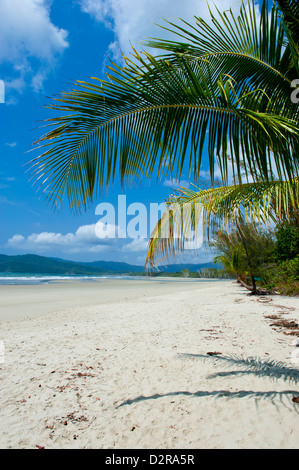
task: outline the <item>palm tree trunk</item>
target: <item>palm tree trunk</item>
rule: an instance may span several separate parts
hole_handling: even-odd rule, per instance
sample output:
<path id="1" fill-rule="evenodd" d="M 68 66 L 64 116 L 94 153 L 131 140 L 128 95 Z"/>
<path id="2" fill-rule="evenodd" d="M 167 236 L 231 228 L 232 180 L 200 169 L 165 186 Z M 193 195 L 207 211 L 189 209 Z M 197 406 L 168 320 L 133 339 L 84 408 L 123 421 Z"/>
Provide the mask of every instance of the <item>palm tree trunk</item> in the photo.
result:
<path id="1" fill-rule="evenodd" d="M 244 287 L 248 290 L 252 292 L 253 292 L 253 288 L 245 283 L 241 278 L 241 277 L 238 276 L 238 277 L 237 281 Z"/>
<path id="2" fill-rule="evenodd" d="M 252 273 L 252 266 L 251 262 L 245 241 L 244 237 L 243 236 L 241 228 L 240 228 L 238 220 L 236 218 L 236 224 L 240 237 L 242 243 L 244 247 L 247 259 L 248 265 L 251 271 L 252 287 L 251 292 L 252 290 L 252 295 L 257 295 L 258 293 L 257 289 L 254 275 Z"/>
<path id="3" fill-rule="evenodd" d="M 272 293 L 266 290 L 258 290 L 255 283 L 255 279 L 254 282 L 254 287 L 250 286 L 247 284 L 238 276 L 237 281 L 238 282 L 244 287 L 251 292 L 247 295 L 267 295 Z"/>
<path id="4" fill-rule="evenodd" d="M 257 294 L 257 289 L 256 285 L 255 278 L 254 276 L 251 276 L 253 288 L 252 291 L 253 295 Z"/>

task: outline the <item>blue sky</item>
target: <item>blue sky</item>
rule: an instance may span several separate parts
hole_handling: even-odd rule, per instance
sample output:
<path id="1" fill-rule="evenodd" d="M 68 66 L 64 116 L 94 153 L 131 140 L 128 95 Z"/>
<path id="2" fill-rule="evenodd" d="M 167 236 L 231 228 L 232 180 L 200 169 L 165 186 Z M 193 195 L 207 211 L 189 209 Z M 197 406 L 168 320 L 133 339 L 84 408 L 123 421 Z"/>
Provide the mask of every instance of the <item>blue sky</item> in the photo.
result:
<path id="1" fill-rule="evenodd" d="M 149 210 L 149 203 L 162 203 L 170 193 L 175 183 L 167 179 L 157 182 L 156 178 L 121 190 L 118 182 L 93 203 L 92 207 L 78 215 L 73 215 L 65 203 L 61 212 L 56 213 L 49 207 L 32 186 L 26 171 L 26 164 L 37 152 L 30 152 L 33 142 L 43 133 L 41 121 L 52 116 L 53 111 L 44 108 L 49 102 L 48 97 L 71 88 L 75 80 L 88 80 L 90 76 L 105 78 L 105 67 L 109 58 L 120 63 L 121 49 L 126 55 L 130 53 L 131 44 L 140 49 L 139 42 L 146 37 L 161 37 L 163 33 L 154 23 L 162 23 L 162 18 L 174 18 L 181 17 L 191 22 L 194 14 L 208 18 L 206 2 L 191 0 L 75 0 L 1 0 L 0 7 L 1 26 L 0 35 L 0 78 L 5 83 L 5 102 L 0 104 L 0 152 L 1 157 L 0 178 L 0 252 L 7 254 L 33 253 L 73 260 L 119 260 L 142 265 L 145 258 L 147 240 L 119 239 L 99 240 L 95 235 L 95 225 L 100 218 L 94 212 L 99 202 L 110 202 L 117 207 L 118 195 L 126 194 L 127 205 L 137 202 L 143 203 Z M 197 257 L 186 254 L 185 262 L 205 262 L 213 256 L 200 249 Z M 221 0 L 214 2 L 224 9 L 231 6 L 238 8 L 240 3 L 232 0 Z"/>

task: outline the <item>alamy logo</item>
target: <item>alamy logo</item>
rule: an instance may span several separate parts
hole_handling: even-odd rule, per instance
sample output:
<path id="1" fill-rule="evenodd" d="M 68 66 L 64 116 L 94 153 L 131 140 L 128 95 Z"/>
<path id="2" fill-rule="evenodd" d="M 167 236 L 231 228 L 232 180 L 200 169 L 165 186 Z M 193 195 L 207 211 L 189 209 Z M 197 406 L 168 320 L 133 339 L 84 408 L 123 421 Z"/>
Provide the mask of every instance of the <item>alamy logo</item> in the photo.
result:
<path id="1" fill-rule="evenodd" d="M 159 216 L 163 215 L 164 220 L 163 224 L 159 223 L 159 229 L 155 236 L 158 238 L 171 238 L 175 239 L 184 238 L 184 249 L 197 249 L 201 247 L 203 242 L 202 231 L 202 217 L 200 204 L 185 203 L 182 207 L 177 202 L 168 207 L 163 203 L 150 203 L 148 212 L 148 207 L 142 203 L 138 202 L 134 202 L 127 207 L 126 195 L 118 195 L 118 202 L 117 207 L 110 203 L 103 202 L 97 205 L 95 210 L 95 214 L 101 217 L 95 225 L 95 233 L 98 239 L 109 238 L 120 238 L 145 239 L 152 236 L 153 232 L 159 221 Z M 186 230 L 182 230 L 185 225 Z"/>
<path id="2" fill-rule="evenodd" d="M 296 104 L 298 104 L 299 102 L 299 79 L 296 79 L 292 81 L 291 86 L 292 88 L 296 88 L 295 89 L 291 94 L 291 101 Z"/>
<path id="3" fill-rule="evenodd" d="M 0 103 L 5 103 L 5 85 L 3 80 L 0 80 Z"/>
<path id="4" fill-rule="evenodd" d="M 3 341 L 1 339 L 0 341 L 0 364 L 5 362 L 5 346 Z"/>

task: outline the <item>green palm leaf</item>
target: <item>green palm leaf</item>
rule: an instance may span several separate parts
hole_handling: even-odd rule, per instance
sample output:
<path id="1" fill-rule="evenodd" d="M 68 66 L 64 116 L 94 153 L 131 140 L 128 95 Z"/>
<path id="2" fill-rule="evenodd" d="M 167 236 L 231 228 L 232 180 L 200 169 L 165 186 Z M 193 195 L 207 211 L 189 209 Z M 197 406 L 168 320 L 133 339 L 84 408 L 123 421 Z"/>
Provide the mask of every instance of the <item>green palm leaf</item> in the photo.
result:
<path id="1" fill-rule="evenodd" d="M 170 197 L 166 202 L 166 209 L 152 232 L 146 262 L 146 268 L 157 266 L 160 262 L 167 263 L 169 259 L 175 257 L 178 252 L 182 252 L 187 248 L 197 250 L 196 240 L 200 242 L 210 235 L 216 228 L 224 230 L 232 223 L 245 220 L 250 221 L 254 220 L 258 224 L 267 224 L 273 221 L 299 219 L 298 209 L 299 205 L 299 178 L 291 181 L 265 181 L 207 189 L 207 190 L 179 188 L 176 194 Z"/>
<path id="2" fill-rule="evenodd" d="M 282 13 L 283 17 L 283 21 L 282 23 L 285 29 L 285 32 L 287 36 L 292 56 L 297 72 L 297 77 L 299 72 L 299 5 L 297 0 L 277 0 L 278 7 Z"/>
<path id="3" fill-rule="evenodd" d="M 260 18 L 257 17 L 257 10 L 253 1 L 241 5 L 240 12 L 237 16 L 230 10 L 222 13 L 216 8 L 219 19 L 210 11 L 212 26 L 203 19 L 195 16 L 196 27 L 180 18 L 180 23 L 166 22 L 169 26 L 158 25 L 176 37 L 173 41 L 154 39 L 146 41 L 145 45 L 166 51 L 161 56 L 170 60 L 177 54 L 214 61 L 220 68 L 226 68 L 226 74 L 230 70 L 238 74 L 238 83 L 243 80 L 259 83 L 261 79 L 267 86 L 265 78 L 269 78 L 273 75 L 280 75 L 284 81 L 290 81 L 298 76 L 290 52 L 290 48 L 286 41 L 286 27 L 280 20 L 280 13 L 276 8 L 272 8 L 269 15 L 268 1 L 264 0 L 260 10 Z M 272 83 L 268 83 L 269 89 Z"/>

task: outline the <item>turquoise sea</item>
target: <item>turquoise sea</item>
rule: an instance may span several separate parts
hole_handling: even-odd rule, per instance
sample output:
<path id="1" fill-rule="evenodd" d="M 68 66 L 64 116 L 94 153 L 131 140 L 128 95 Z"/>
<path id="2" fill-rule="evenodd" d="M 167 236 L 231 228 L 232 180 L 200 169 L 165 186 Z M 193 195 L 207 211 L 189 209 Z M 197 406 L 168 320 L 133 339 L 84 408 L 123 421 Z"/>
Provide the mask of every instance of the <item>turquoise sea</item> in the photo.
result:
<path id="1" fill-rule="evenodd" d="M 53 282 L 71 281 L 70 280 L 83 282 L 94 281 L 104 279 L 146 279 L 142 276 L 137 276 L 115 275 L 90 276 L 84 275 L 53 275 L 45 274 L 7 273 L 0 273 L 0 285 L 30 285 L 47 284 Z"/>
<path id="2" fill-rule="evenodd" d="M 174 277 L 165 278 L 161 277 L 154 277 L 127 275 L 123 274 L 103 275 L 93 276 L 95 275 L 71 275 L 43 274 L 35 273 L 37 274 L 27 273 L 0 273 L 0 285 L 36 285 L 54 283 L 68 281 L 76 281 L 83 282 L 100 281 L 104 279 L 134 280 L 156 280 L 163 283 L 176 281 L 177 282 L 207 282 L 220 280 L 222 281 L 225 279 L 194 278 Z"/>

